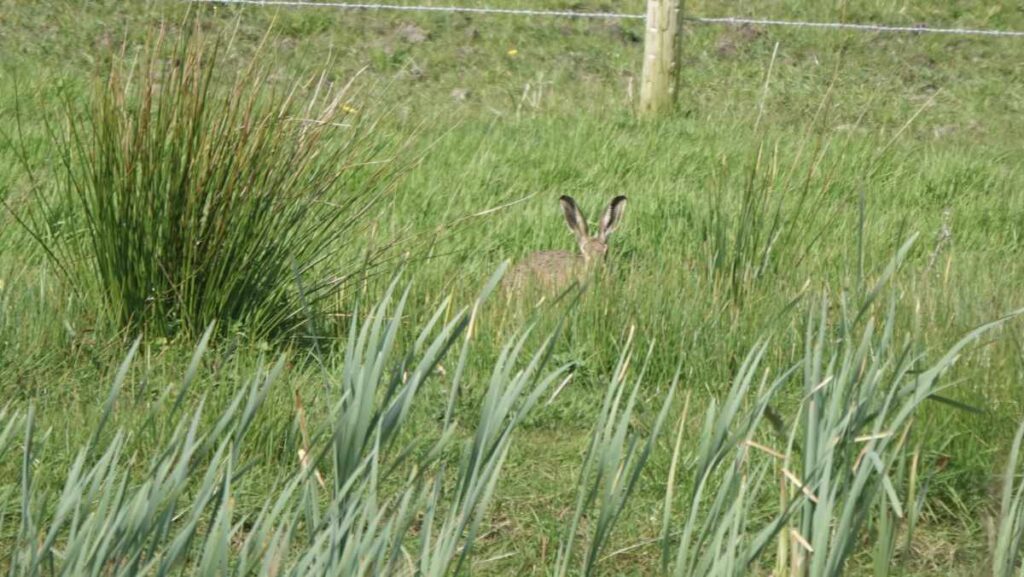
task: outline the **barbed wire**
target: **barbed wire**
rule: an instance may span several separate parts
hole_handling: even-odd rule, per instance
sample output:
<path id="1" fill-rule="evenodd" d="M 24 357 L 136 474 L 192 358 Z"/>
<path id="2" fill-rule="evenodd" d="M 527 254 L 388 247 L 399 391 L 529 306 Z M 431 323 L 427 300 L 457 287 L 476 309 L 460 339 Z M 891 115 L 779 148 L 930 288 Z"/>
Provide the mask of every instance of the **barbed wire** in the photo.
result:
<path id="1" fill-rule="evenodd" d="M 457 13 L 518 15 L 575 18 L 626 19 L 644 20 L 645 16 L 641 15 L 604 12 L 582 12 L 563 10 L 543 10 L 463 7 L 457 6 L 422 6 L 387 4 L 378 4 L 324 1 L 310 2 L 299 0 L 190 0 L 195 3 L 216 4 L 233 4 L 292 7 L 322 7 L 357 10 L 372 10 Z"/>
<path id="2" fill-rule="evenodd" d="M 862 31 L 911 33 L 922 33 L 993 36 L 1002 37 L 1024 37 L 1024 31 L 962 28 L 933 28 L 926 25 L 904 26 L 866 24 L 850 23 L 794 21 L 735 17 L 722 17 L 718 18 L 706 17 L 701 18 L 697 17 L 685 18 L 684 20 L 710 24 L 782 26 L 827 29 L 840 29 Z"/>
<path id="3" fill-rule="evenodd" d="M 500 8 L 453 6 L 427 6 L 329 1 L 282 0 L 189 0 L 194 3 L 212 4 L 273 6 L 284 7 L 314 7 L 361 10 L 486 14 L 597 19 L 644 20 L 646 15 L 608 12 L 586 12 L 580 11 Z M 897 33 L 924 33 L 971 36 L 1010 37 L 1024 37 L 1024 31 L 948 27 L 934 28 L 926 25 L 902 26 L 855 23 L 802 21 L 737 17 L 683 17 L 684 21 L 705 24 L 777 26 L 823 29 Z"/>

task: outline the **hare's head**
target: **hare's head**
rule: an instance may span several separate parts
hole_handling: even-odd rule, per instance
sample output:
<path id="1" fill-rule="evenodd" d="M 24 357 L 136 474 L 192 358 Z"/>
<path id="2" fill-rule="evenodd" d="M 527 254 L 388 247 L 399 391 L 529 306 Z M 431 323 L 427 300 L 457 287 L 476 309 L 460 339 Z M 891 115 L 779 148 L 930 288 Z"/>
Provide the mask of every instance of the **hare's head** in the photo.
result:
<path id="1" fill-rule="evenodd" d="M 613 198 L 601 218 L 597 235 L 593 236 L 589 235 L 587 220 L 572 197 L 566 195 L 560 198 L 566 221 L 571 231 L 575 234 L 584 260 L 589 264 L 603 259 L 608 250 L 608 238 L 620 221 L 624 212 L 627 197 L 619 195 Z"/>

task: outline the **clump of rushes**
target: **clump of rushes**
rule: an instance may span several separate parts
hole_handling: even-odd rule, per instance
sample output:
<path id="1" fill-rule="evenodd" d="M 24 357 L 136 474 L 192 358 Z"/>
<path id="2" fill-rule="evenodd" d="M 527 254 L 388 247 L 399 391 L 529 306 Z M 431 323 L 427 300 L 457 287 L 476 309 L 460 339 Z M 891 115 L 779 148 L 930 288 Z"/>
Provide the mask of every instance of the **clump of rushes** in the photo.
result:
<path id="1" fill-rule="evenodd" d="M 400 169 L 388 159 L 395 149 L 351 102 L 350 85 L 337 88 L 323 74 L 302 85 L 278 86 L 257 53 L 242 70 L 229 69 L 217 60 L 226 49 L 194 27 L 170 42 L 162 32 L 131 59 L 122 54 L 110 60 L 85 108 L 68 100 L 63 128 L 52 132 L 62 157 L 62 184 L 55 200 L 43 192 L 51 210 L 59 205 L 80 219 L 79 234 L 37 235 L 78 285 L 99 296 L 118 325 L 154 335 L 199 334 L 212 320 L 226 327 L 243 325 L 248 334 L 261 337 L 293 331 L 315 303 L 372 263 L 358 235 L 375 201 L 388 191 Z"/>

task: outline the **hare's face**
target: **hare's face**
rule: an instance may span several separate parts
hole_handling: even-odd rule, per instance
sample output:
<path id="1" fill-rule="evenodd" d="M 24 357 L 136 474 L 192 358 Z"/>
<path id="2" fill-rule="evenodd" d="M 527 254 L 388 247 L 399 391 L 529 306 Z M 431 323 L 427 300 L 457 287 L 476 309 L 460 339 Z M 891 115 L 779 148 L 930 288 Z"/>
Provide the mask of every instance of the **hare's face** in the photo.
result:
<path id="1" fill-rule="evenodd" d="M 589 238 L 580 244 L 582 256 L 587 263 L 599 262 L 603 260 L 608 250 L 608 244 L 595 238 Z"/>
<path id="2" fill-rule="evenodd" d="M 618 224 L 624 212 L 626 196 L 618 196 L 613 199 L 601 218 L 598 234 L 594 237 L 589 234 L 586 219 L 573 199 L 568 196 L 562 196 L 560 200 L 567 224 L 576 236 L 583 259 L 588 265 L 603 260 L 608 251 L 608 237 Z"/>

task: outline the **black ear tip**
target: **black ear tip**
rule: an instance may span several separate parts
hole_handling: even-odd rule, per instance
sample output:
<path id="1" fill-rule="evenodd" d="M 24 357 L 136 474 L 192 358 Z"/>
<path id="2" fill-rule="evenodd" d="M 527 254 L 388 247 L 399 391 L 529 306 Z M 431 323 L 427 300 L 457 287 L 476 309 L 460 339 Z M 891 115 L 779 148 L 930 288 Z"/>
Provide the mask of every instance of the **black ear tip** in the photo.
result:
<path id="1" fill-rule="evenodd" d="M 612 199 L 612 204 L 615 205 L 622 203 L 627 201 L 627 197 L 624 195 L 618 195 Z"/>
<path id="2" fill-rule="evenodd" d="M 575 204 L 575 203 L 574 199 L 570 196 L 566 195 L 561 195 L 559 201 L 564 202 Z"/>

